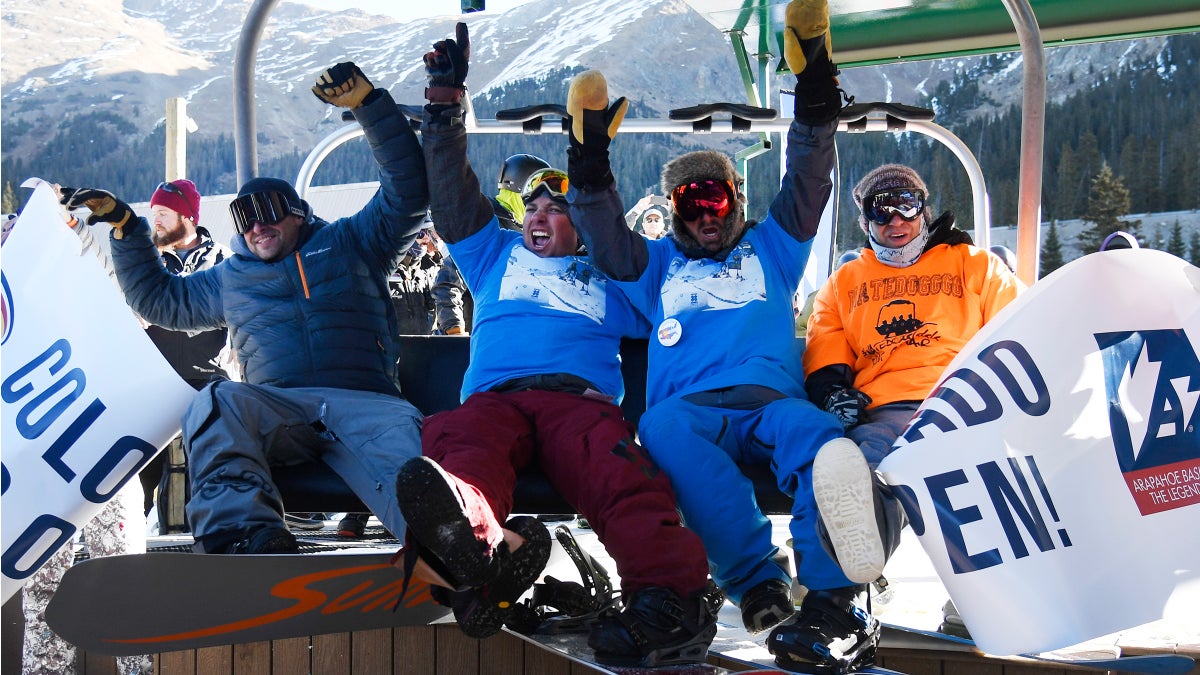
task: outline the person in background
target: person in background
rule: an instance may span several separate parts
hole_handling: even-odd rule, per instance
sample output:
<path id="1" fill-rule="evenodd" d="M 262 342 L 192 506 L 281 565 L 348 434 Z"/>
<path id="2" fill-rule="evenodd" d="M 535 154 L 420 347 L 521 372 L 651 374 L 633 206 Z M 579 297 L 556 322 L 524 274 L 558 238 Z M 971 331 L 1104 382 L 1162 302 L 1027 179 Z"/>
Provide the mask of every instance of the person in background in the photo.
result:
<path id="1" fill-rule="evenodd" d="M 626 214 L 626 220 L 633 230 L 652 240 L 661 238 L 666 235 L 666 222 L 670 212 L 668 199 L 655 195 L 647 195 L 637 202 Z"/>
<path id="2" fill-rule="evenodd" d="M 189 453 L 192 498 L 186 510 L 198 553 L 296 553 L 299 544 L 283 522 L 284 506 L 271 476 L 271 465 L 320 460 L 336 471 L 392 533 L 403 538 L 406 527 L 393 491 L 387 489 L 402 463 L 420 453 L 421 414 L 401 396 L 396 383 L 397 364 L 396 317 L 386 280 L 422 227 L 428 204 L 424 162 L 417 137 L 387 90 L 375 88 L 356 65 L 346 61 L 326 70 L 312 90 L 321 101 L 349 109 L 361 126 L 380 171 L 380 188 L 358 213 L 329 223 L 316 217 L 287 181 L 259 176 L 244 183 L 230 206 L 236 232 L 233 255 L 214 267 L 181 278 L 166 272 L 155 250 L 148 225 L 110 192 L 87 190 L 80 198 L 94 212 L 91 218 L 111 223 L 112 260 L 128 303 L 147 321 L 180 331 L 229 327 L 245 381 L 218 381 L 202 389 L 184 415 L 182 436 Z"/>
<path id="3" fill-rule="evenodd" d="M 816 293 L 803 359 L 807 396 L 839 420 L 847 438 L 822 447 L 814 462 L 813 479 L 817 505 L 825 520 L 828 541 L 848 579 L 864 585 L 879 578 L 907 520 L 896 499 L 874 472 L 949 364 L 977 332 L 1025 288 L 1004 259 L 974 246 L 969 235 L 955 227 L 953 213 L 947 212 L 933 220 L 928 187 L 915 170 L 903 164 L 885 164 L 867 173 L 851 191 L 868 244 L 860 257 L 841 266 Z"/>
<path id="4" fill-rule="evenodd" d="M 457 38 L 438 42 L 424 60 L 430 79 L 422 128 L 433 217 L 478 300 L 471 356 L 459 408 L 429 416 L 422 433 L 425 456 L 405 464 L 396 480 L 398 498 L 409 525 L 408 570 L 423 562 L 435 573 L 426 580 L 463 591 L 436 591 L 434 597 L 451 606 L 463 632 L 478 638 L 498 632 L 518 597 L 533 584 L 549 557 L 550 537 L 543 524 L 527 516 L 510 517 L 517 469 L 536 461 L 557 491 L 585 516 L 617 564 L 625 601 L 623 610 L 601 617 L 587 638 L 599 663 L 645 667 L 703 660 L 715 634 L 720 592 L 710 587 L 702 545 L 694 533 L 681 526 L 667 477 L 648 462 L 618 404 L 624 392 L 618 349 L 623 336 L 644 336 L 648 328 L 622 295 L 580 255 L 579 240 L 567 211 L 565 173 L 548 168 L 533 173 L 522 191 L 525 213 L 522 233 L 501 228 L 468 162 L 462 96 L 470 51 L 465 23 L 457 24 Z"/>
<path id="5" fill-rule="evenodd" d="M 524 221 L 525 205 L 522 199 L 522 191 L 530 176 L 537 171 L 552 168 L 548 161 L 535 155 L 522 153 L 512 155 L 505 159 L 500 168 L 497 180 L 497 193 L 493 199 L 493 203 L 498 203 L 511 214 L 512 227 L 505 223 L 500 213 L 496 214 L 501 218 L 501 225 L 510 229 L 520 230 Z"/>
<path id="6" fill-rule="evenodd" d="M 182 276 L 213 267 L 231 254 L 229 248 L 215 241 L 204 227 L 199 225 L 201 196 L 193 182 L 184 178 L 159 184 L 150 198 L 152 239 L 168 272 Z M 228 339 L 228 331 L 221 329 L 195 332 L 171 330 L 147 323 L 147 335 L 179 375 L 198 392 L 214 377 L 225 378 L 228 374 L 221 364 Z M 177 437 L 138 474 L 145 494 L 146 514 L 157 503 L 160 534 L 188 531 L 183 510 L 189 498 L 186 478 L 187 464 L 181 436 Z"/>
<path id="7" fill-rule="evenodd" d="M 398 316 L 398 335 L 430 335 L 435 331 L 435 305 L 433 290 L 436 279 L 443 265 L 443 258 L 435 243 L 435 236 L 432 226 L 421 229 L 416 241 L 402 257 L 400 263 L 389 279 L 390 294 Z"/>
<path id="8" fill-rule="evenodd" d="M 989 247 L 989 251 L 1001 259 L 1009 270 L 1015 273 L 1016 269 L 1016 255 L 1012 250 L 1005 246 L 996 244 Z"/>

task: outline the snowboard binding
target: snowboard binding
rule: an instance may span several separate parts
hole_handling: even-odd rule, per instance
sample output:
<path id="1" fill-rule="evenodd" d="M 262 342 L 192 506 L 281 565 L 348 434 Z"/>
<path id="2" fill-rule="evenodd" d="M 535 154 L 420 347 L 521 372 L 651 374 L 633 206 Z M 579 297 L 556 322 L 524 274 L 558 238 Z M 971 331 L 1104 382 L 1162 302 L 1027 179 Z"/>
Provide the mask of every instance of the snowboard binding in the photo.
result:
<path id="1" fill-rule="evenodd" d="M 603 614 L 619 605 L 620 595 L 614 590 L 610 577 L 602 565 L 581 548 L 567 527 L 559 524 L 554 531 L 554 536 L 571 559 L 580 575 L 581 582 L 559 580 L 551 576 L 546 576 L 544 582 L 534 584 L 532 597 L 515 605 L 505 623 L 510 629 L 523 634 L 587 633 Z"/>

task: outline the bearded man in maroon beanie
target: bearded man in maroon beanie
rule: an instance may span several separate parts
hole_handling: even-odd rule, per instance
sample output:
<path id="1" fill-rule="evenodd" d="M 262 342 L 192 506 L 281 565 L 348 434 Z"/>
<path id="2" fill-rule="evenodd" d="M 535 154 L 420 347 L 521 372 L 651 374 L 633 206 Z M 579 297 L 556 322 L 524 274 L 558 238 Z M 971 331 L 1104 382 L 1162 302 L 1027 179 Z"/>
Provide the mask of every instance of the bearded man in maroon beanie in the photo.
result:
<path id="1" fill-rule="evenodd" d="M 151 198 L 151 238 L 168 272 L 182 276 L 213 267 L 231 254 L 230 249 L 214 240 L 206 229 L 199 225 L 201 195 L 192 181 L 185 179 L 159 183 Z M 221 362 L 221 353 L 227 342 L 227 330 L 219 329 L 197 332 L 177 331 L 147 324 L 147 334 L 178 374 L 193 388 L 200 390 L 214 377 L 226 377 Z M 179 436 L 138 474 L 145 493 L 144 509 L 147 515 L 154 504 L 154 488 L 158 487 L 158 509 L 159 531 L 164 534 L 187 531 L 183 508 L 187 500 L 186 459 Z"/>

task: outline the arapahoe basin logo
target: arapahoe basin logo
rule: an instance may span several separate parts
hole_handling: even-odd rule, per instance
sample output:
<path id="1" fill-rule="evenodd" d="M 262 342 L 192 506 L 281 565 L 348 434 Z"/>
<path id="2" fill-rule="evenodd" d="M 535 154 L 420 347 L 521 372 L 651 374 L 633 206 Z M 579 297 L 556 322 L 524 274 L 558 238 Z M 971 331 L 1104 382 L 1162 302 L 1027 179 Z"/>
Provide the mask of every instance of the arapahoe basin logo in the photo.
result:
<path id="1" fill-rule="evenodd" d="M 11 333 L 13 324 L 13 314 L 14 310 L 11 290 L 6 277 L 0 272 L 0 285 L 2 285 L 2 297 L 0 297 L 0 321 L 2 321 L 2 325 L 0 325 L 0 335 L 2 335 L 2 339 L 0 339 L 0 345 L 4 344 L 8 339 Z"/>
<path id="2" fill-rule="evenodd" d="M 1115 332 L 1094 335 L 1103 357 L 1110 424 L 1116 457 L 1125 480 L 1141 513 L 1147 515 L 1200 503 L 1200 436 L 1196 429 L 1200 384 L 1200 361 L 1186 333 L 1179 329 Z"/>

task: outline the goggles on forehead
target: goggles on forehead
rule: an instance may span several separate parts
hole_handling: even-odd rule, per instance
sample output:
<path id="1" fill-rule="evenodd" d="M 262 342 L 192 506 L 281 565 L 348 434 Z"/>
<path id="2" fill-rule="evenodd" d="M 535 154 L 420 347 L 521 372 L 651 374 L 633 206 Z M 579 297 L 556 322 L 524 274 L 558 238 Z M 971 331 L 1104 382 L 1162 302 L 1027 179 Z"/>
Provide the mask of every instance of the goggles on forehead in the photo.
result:
<path id="1" fill-rule="evenodd" d="M 183 197 L 185 196 L 181 189 L 173 183 L 169 182 L 162 182 L 157 186 L 156 190 L 162 190 Z"/>
<path id="2" fill-rule="evenodd" d="M 729 180 L 715 180 L 711 179 L 684 184 L 672 190 L 670 198 L 675 211 L 686 221 L 698 220 L 704 213 L 711 213 L 721 219 L 729 214 L 736 200 L 736 190 Z"/>
<path id="3" fill-rule="evenodd" d="M 524 203 L 528 203 L 536 197 L 538 192 L 543 190 L 547 192 L 549 197 L 564 200 L 569 186 L 569 180 L 566 173 L 557 169 L 541 169 L 531 174 L 527 180 L 521 192 L 521 198 Z"/>
<path id="4" fill-rule="evenodd" d="M 250 231 L 256 222 L 270 225 L 279 222 L 289 215 L 297 215 L 303 218 L 307 215 L 304 210 L 291 205 L 286 196 L 279 192 L 270 191 L 249 194 L 237 198 L 229 204 L 234 223 L 235 231 L 240 235 Z"/>
<path id="5" fill-rule="evenodd" d="M 925 195 L 923 191 L 915 189 L 901 189 L 881 192 L 867 196 L 863 201 L 863 214 L 870 221 L 878 225 L 884 225 L 890 221 L 894 215 L 898 215 L 905 221 L 915 220 L 921 213 L 925 205 Z"/>

